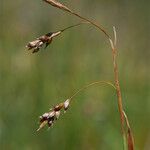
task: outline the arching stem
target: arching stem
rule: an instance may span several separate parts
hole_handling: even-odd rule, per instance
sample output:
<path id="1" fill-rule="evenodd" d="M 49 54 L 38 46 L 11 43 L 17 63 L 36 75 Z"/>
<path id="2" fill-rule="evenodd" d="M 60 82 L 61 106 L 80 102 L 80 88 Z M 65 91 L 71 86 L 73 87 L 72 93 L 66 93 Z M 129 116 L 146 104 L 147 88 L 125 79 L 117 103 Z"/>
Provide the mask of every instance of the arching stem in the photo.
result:
<path id="1" fill-rule="evenodd" d="M 53 6 L 58 8 L 71 14 L 83 20 L 88 22 L 94 26 L 98 29 L 105 34 L 108 39 L 109 40 L 112 52 L 113 64 L 114 75 L 115 81 L 115 86 L 117 97 L 118 103 L 118 107 L 120 115 L 121 126 L 121 130 L 122 132 L 123 138 L 125 137 L 125 133 L 124 124 L 125 117 L 123 112 L 124 112 L 123 108 L 122 99 L 121 90 L 120 86 L 119 77 L 117 61 L 117 52 L 116 45 L 117 39 L 116 30 L 117 29 L 113 28 L 114 34 L 114 39 L 113 41 L 111 37 L 108 33 L 101 25 L 99 25 L 92 21 L 84 17 L 83 17 L 77 13 L 73 11 L 69 8 L 59 2 L 55 0 L 43 0 Z M 82 91 L 82 89 L 80 90 L 76 93 L 75 94 L 75 95 L 81 91 Z M 87 87 L 83 88 L 84 89 Z M 134 147 L 133 148 L 134 150 Z"/>
<path id="2" fill-rule="evenodd" d="M 79 26 L 83 24 L 89 24 L 89 22 L 80 22 L 80 23 L 73 25 L 67 27 L 59 31 L 63 32 L 71 28 L 73 28 Z"/>
<path id="3" fill-rule="evenodd" d="M 77 91 L 69 98 L 70 100 L 70 101 L 78 94 L 89 87 L 97 84 L 103 85 L 102 84 L 108 85 L 112 87 L 116 90 L 116 88 L 114 84 L 108 81 L 97 81 L 92 83 L 91 83 L 83 87 Z"/>

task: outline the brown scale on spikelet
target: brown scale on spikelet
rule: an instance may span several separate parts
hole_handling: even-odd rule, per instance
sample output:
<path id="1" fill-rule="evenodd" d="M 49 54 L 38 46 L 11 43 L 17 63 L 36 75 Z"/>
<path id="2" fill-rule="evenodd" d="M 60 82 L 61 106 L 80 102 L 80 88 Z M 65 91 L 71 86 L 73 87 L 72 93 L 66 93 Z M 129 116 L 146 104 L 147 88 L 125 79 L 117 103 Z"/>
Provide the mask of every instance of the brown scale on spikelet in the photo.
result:
<path id="1" fill-rule="evenodd" d="M 51 32 L 46 34 L 42 36 L 41 36 L 35 40 L 28 43 L 26 47 L 29 49 L 27 50 L 33 50 L 32 53 L 34 53 L 38 52 L 43 45 L 45 45 L 45 49 L 49 44 L 51 44 L 53 38 L 61 34 L 61 31 L 57 31 L 59 32 Z"/>
<path id="2" fill-rule="evenodd" d="M 62 108 L 64 111 L 65 112 L 69 107 L 70 103 L 70 99 L 67 99 L 66 101 L 57 105 L 50 109 L 50 111 L 45 113 L 41 116 L 40 117 L 40 125 L 38 129 L 36 130 L 38 131 L 42 128 L 47 124 L 49 128 L 50 127 L 54 124 L 54 123 L 59 117 L 61 113 Z"/>

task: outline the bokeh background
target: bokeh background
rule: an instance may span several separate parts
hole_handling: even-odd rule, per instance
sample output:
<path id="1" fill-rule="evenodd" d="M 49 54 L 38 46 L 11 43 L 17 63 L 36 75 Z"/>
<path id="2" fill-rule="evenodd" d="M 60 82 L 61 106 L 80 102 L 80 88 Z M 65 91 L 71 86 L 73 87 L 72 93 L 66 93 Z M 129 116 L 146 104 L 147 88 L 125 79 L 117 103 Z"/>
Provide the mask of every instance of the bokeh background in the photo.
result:
<path id="1" fill-rule="evenodd" d="M 63 101 L 73 94 L 76 90 L 89 83 L 99 80 L 108 80 L 113 81 L 114 77 L 113 74 L 111 50 L 108 42 L 105 36 L 96 29 L 89 25 L 84 25 L 67 31 L 56 39 L 53 42 L 47 49 L 42 49 L 38 54 L 33 54 L 25 49 L 25 45 L 37 37 L 51 31 L 55 31 L 76 23 L 80 22 L 81 20 L 50 6 L 41 0 L 37 1 L 33 0 L 17 0 L 13 1 L 5 0 L 0 0 L 0 150 L 46 150 L 50 149 L 59 150 L 122 150 L 122 139 L 120 131 L 120 124 L 116 96 L 113 89 L 107 86 L 93 86 L 83 92 L 77 96 L 69 109 L 50 130 L 44 129 L 37 133 L 38 123 L 38 117 L 43 113 L 49 110 L 53 105 Z M 60 0 L 82 15 L 102 24 L 112 35 L 112 26 L 116 26 L 118 37 L 119 66 L 120 80 L 123 97 L 124 106 L 129 118 L 135 138 L 136 150 L 150 150 L 150 46 L 149 42 L 150 38 L 150 0 L 106 0 Z"/>

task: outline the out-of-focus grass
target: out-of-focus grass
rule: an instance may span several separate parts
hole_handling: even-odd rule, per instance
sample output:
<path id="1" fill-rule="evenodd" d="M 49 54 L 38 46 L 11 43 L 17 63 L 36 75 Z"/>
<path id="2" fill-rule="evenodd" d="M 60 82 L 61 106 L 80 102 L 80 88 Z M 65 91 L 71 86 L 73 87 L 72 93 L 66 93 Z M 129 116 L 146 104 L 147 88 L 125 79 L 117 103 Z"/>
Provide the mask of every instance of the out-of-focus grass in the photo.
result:
<path id="1" fill-rule="evenodd" d="M 68 31 L 60 37 L 55 40 L 50 47 L 34 55 L 25 50 L 25 46 L 29 41 L 47 32 L 56 30 L 80 21 L 74 18 L 45 4 L 40 1 L 25 1 L 17 0 L 15 1 L 1 0 L 0 5 L 0 16 L 1 20 L 0 27 L 0 149 L 7 150 L 15 150 L 20 149 L 24 150 L 57 149 L 67 150 L 86 149 L 90 150 L 101 149 L 105 150 L 112 149 L 121 149 L 122 147 L 119 118 L 116 99 L 113 89 L 105 86 L 98 86 L 92 87 L 81 94 L 77 97 L 67 114 L 63 115 L 54 127 L 48 131 L 46 129 L 36 134 L 38 116 L 47 110 L 53 105 L 69 97 L 75 90 L 92 81 L 101 80 L 113 80 L 113 74 L 111 54 L 108 43 L 104 35 L 98 32 L 93 28 L 87 25 Z M 89 1 L 91 0 L 77 1 L 64 1 L 85 16 L 102 23 L 110 32 L 113 25 L 117 27 L 118 36 L 119 62 L 120 79 L 124 102 L 125 109 L 129 117 L 135 138 L 136 149 L 139 150 L 143 149 L 148 150 L 150 146 L 150 123 L 149 119 L 150 113 L 150 80 L 149 59 L 150 53 L 149 48 L 149 43 L 150 33 L 149 28 L 150 24 L 149 11 L 149 2 L 135 1 L 121 1 L 113 0 L 109 1 L 99 0 Z"/>

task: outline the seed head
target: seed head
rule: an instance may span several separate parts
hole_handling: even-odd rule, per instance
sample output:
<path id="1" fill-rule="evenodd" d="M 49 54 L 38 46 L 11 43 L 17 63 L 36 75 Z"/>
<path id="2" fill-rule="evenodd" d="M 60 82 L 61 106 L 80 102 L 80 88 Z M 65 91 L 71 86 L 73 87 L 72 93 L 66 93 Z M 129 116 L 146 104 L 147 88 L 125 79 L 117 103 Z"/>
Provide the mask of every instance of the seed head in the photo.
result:
<path id="1" fill-rule="evenodd" d="M 65 111 L 69 108 L 70 100 L 71 99 L 67 99 L 64 103 L 64 109 Z"/>
<path id="2" fill-rule="evenodd" d="M 42 36 L 41 36 L 35 40 L 28 43 L 26 47 L 29 49 L 27 50 L 33 50 L 32 53 L 35 53 L 39 51 L 41 47 L 45 44 L 45 48 L 50 44 L 51 44 L 53 37 L 55 37 L 59 35 L 60 33 L 61 35 L 61 31 L 57 31 L 59 32 L 50 32 Z"/>
<path id="3" fill-rule="evenodd" d="M 38 131 L 42 128 L 47 124 L 49 128 L 50 127 L 54 124 L 54 123 L 59 117 L 61 113 L 61 111 L 63 108 L 65 112 L 69 107 L 70 101 L 70 99 L 67 99 L 66 101 L 57 105 L 50 109 L 50 111 L 45 113 L 41 116 L 39 117 L 40 119 L 40 125 L 38 129 L 36 130 Z"/>

